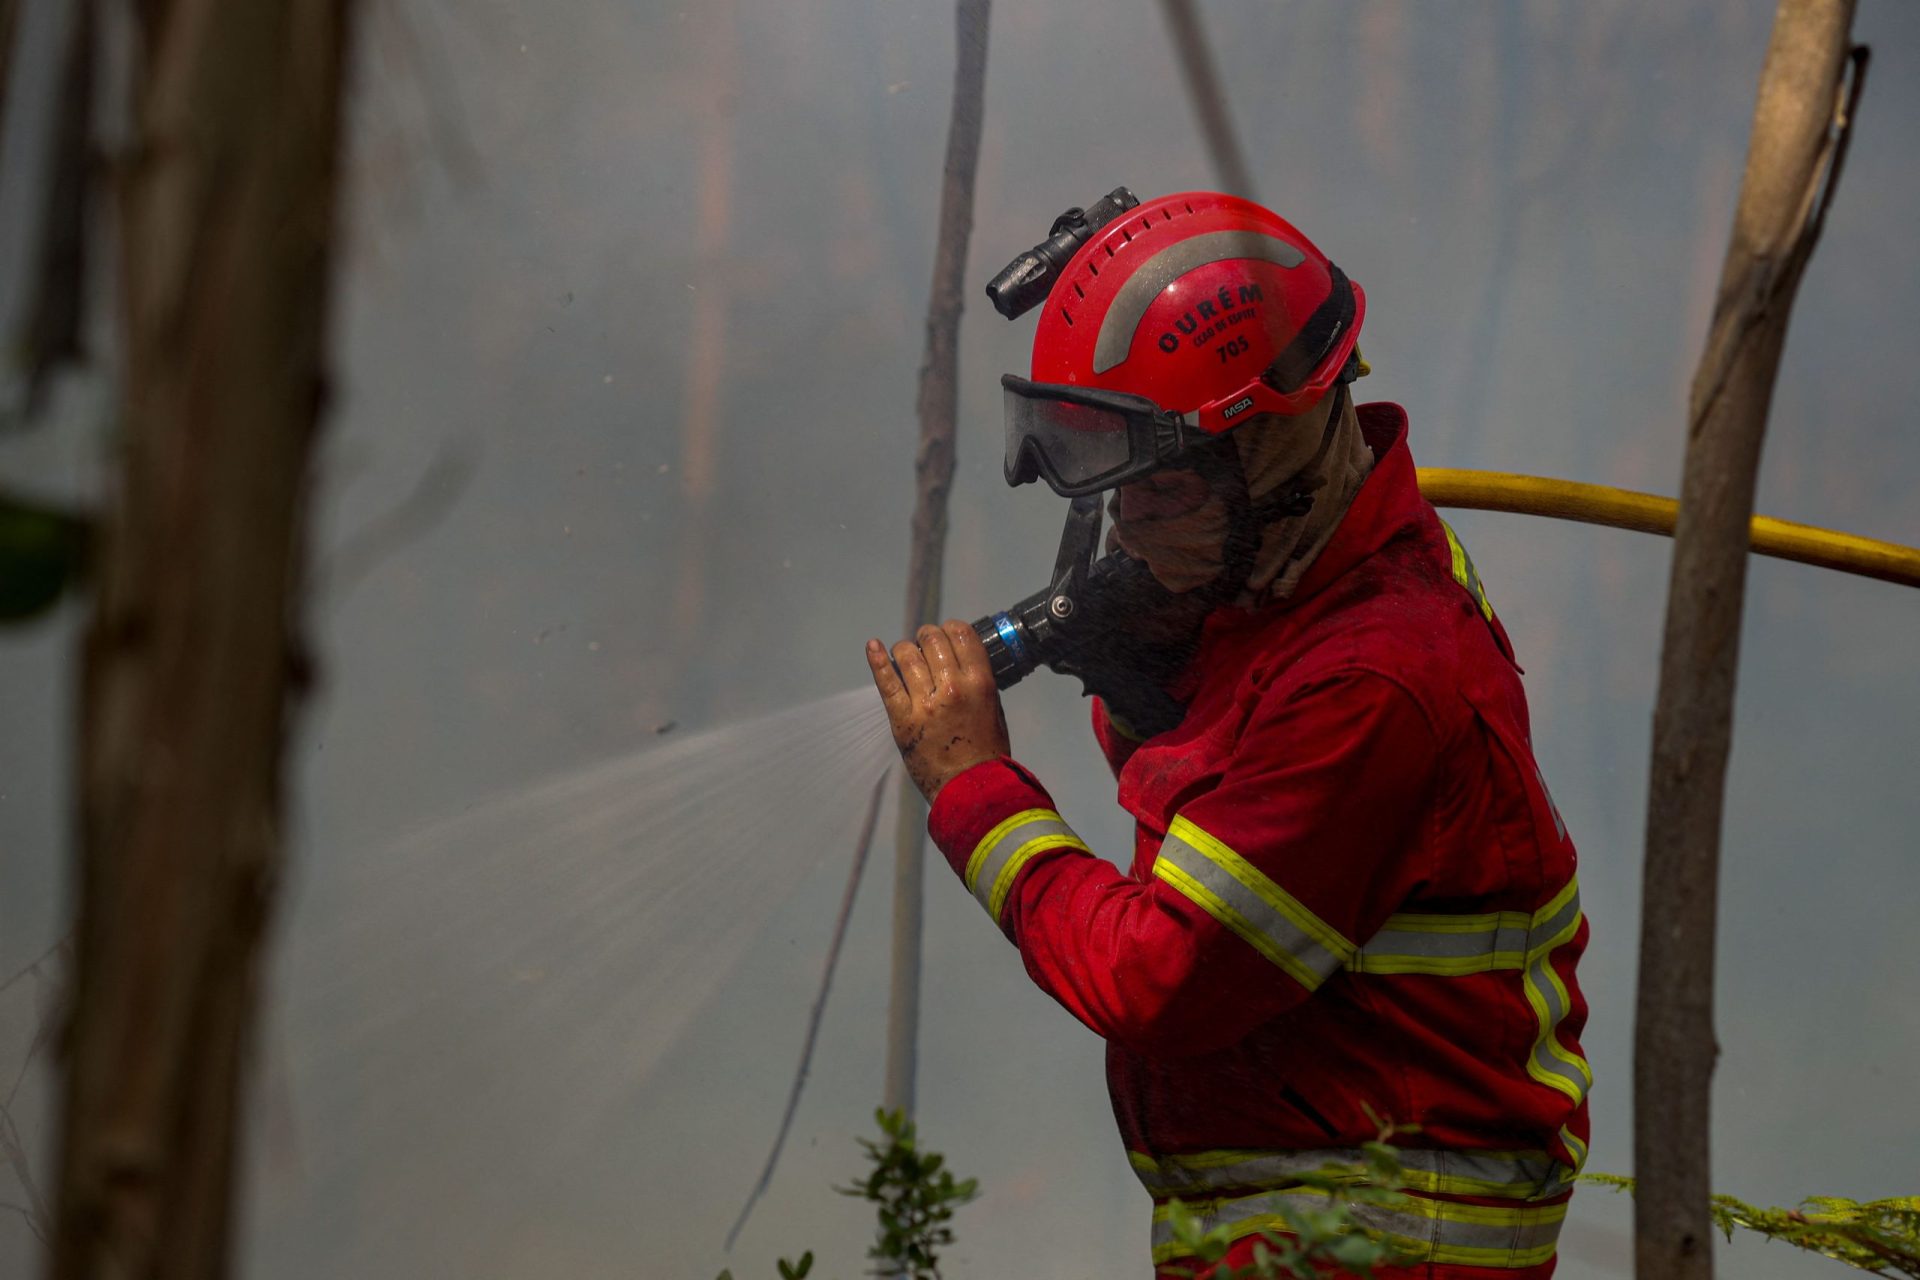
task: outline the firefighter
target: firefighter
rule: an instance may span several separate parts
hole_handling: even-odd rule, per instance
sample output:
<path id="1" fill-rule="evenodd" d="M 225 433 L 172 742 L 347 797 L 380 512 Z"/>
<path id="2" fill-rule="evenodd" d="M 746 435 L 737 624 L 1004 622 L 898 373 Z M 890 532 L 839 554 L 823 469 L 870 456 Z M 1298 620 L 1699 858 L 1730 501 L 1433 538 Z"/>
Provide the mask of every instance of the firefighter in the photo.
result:
<path id="1" fill-rule="evenodd" d="M 1044 990 L 1107 1042 L 1108 1087 L 1129 1160 L 1155 1202 L 1151 1246 L 1158 1275 L 1197 1266 L 1172 1239 L 1165 1206 L 1176 1197 L 1237 1241 L 1227 1261 L 1244 1266 L 1261 1231 L 1285 1231 L 1281 1207 L 1313 1203 L 1297 1176 L 1329 1162 L 1354 1163 L 1385 1121 L 1396 1125 L 1409 1199 L 1403 1208 L 1355 1207 L 1355 1218 L 1415 1260 L 1384 1275 L 1470 1280 L 1532 1280 L 1552 1274 L 1556 1238 L 1587 1143 L 1590 1071 L 1577 1041 L 1587 1013 L 1574 972 L 1589 935 L 1577 894 L 1575 851 L 1533 756 L 1523 687 L 1510 642 L 1460 541 L 1420 494 L 1399 405 L 1351 403 L 1365 294 L 1295 228 L 1263 207 L 1226 195 L 1187 192 L 1140 204 L 1087 235 L 1054 281 L 1037 323 L 1030 378 L 1006 377 L 1009 480 L 1041 478 L 1068 497 L 1112 490 L 1117 546 L 1150 567 L 1159 600 L 1137 612 L 1142 634 L 1179 635 L 1178 659 L 1144 672 L 1174 714 L 1135 723 L 1123 682 L 1093 701 L 1093 729 L 1136 830 L 1127 870 L 1094 854 L 1060 815 L 1042 782 L 1013 758 L 988 656 L 972 626 L 952 621 L 866 655 L 907 769 L 930 803 L 929 834 Z"/>

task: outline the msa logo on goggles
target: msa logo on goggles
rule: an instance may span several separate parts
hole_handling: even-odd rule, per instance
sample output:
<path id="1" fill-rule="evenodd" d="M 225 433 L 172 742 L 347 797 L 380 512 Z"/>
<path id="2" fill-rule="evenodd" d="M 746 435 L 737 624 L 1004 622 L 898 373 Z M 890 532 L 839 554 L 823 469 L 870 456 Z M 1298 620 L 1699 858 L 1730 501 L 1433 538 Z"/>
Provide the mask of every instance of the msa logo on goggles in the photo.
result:
<path id="1" fill-rule="evenodd" d="M 1243 398 L 1228 406 L 1222 412 L 1222 421 L 1229 421 L 1252 406 L 1254 402 L 1253 397 L 1249 396 Z"/>

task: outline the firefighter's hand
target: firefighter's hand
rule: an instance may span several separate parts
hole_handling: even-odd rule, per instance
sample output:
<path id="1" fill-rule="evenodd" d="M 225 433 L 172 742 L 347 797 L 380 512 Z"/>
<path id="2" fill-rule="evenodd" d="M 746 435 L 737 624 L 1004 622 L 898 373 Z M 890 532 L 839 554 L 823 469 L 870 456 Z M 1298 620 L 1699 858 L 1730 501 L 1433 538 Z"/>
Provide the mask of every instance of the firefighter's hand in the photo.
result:
<path id="1" fill-rule="evenodd" d="M 1008 734 L 988 656 L 970 624 L 951 619 L 942 627 L 922 626 L 915 640 L 903 640 L 892 648 L 892 662 L 878 639 L 868 641 L 865 654 L 890 721 L 894 738 L 912 779 L 930 804 L 947 781 L 976 764 L 1010 753 Z"/>

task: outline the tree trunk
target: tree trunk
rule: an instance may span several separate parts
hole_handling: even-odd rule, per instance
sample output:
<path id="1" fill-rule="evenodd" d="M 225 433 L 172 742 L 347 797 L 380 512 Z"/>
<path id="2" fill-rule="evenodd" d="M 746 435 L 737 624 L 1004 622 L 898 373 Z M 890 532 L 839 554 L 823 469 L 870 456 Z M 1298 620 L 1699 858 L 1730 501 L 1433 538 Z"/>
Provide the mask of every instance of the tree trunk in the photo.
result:
<path id="1" fill-rule="evenodd" d="M 1790 308 L 1838 173 L 1863 64 L 1856 59 L 1848 104 L 1835 128 L 1837 98 L 1848 63 L 1853 0 L 1781 0 L 1761 77 L 1747 164 L 1706 348 L 1694 380 L 1653 734 L 1635 1042 L 1636 1273 L 1640 1280 L 1708 1280 L 1712 1276 L 1708 1126 L 1715 1047 L 1712 1012 L 1718 857 L 1750 522 L 1763 436 Z"/>
<path id="2" fill-rule="evenodd" d="M 920 433 L 915 465 L 916 501 L 912 519 L 905 620 L 907 634 L 938 620 L 948 501 L 954 466 L 959 330 L 981 134 L 990 0 L 958 0 L 956 7 L 956 69 L 927 323 L 927 339 L 917 398 Z M 923 887 L 924 804 L 904 769 L 900 774 L 896 841 L 892 968 L 884 1104 L 911 1116 L 914 1111 Z"/>
<path id="3" fill-rule="evenodd" d="M 79 838 L 77 974 L 69 1031 L 52 1271 L 54 1277 L 216 1277 L 228 1271 L 230 1210 L 244 1072 L 261 969 L 260 945 L 282 865 L 283 751 L 307 667 L 299 626 L 310 457 L 324 398 L 324 357 L 343 92 L 352 0 L 144 0 L 133 77 L 134 136 L 117 174 L 123 369 L 123 470 L 105 516 L 95 611 L 84 643 L 78 768 Z"/>

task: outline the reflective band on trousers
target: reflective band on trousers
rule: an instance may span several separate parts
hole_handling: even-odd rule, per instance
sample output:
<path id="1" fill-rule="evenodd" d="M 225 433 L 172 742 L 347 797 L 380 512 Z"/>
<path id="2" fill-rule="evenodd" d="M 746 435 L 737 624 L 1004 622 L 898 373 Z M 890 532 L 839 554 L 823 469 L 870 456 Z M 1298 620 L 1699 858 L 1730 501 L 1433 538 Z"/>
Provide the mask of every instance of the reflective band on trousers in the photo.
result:
<path id="1" fill-rule="evenodd" d="M 1428 1200 L 1410 1196 L 1394 1207 L 1360 1203 L 1349 1204 L 1350 1215 L 1362 1228 L 1396 1246 L 1413 1261 L 1501 1268 L 1521 1268 L 1541 1265 L 1553 1256 L 1567 1203 L 1494 1207 Z M 1281 1208 L 1305 1209 L 1326 1198 L 1327 1193 L 1306 1187 L 1190 1203 L 1203 1232 L 1225 1226 L 1235 1240 L 1262 1231 L 1285 1233 L 1292 1229 Z M 1182 1256 L 1182 1247 L 1174 1240 L 1167 1206 L 1157 1206 L 1153 1218 L 1153 1260 L 1157 1264 Z"/>
<path id="2" fill-rule="evenodd" d="M 1131 1150 L 1128 1159 L 1145 1187 L 1157 1200 L 1233 1189 L 1282 1188 L 1306 1174 L 1318 1173 L 1332 1165 L 1344 1170 L 1366 1165 L 1366 1154 L 1358 1148 L 1284 1151 L 1220 1150 L 1159 1157 Z M 1526 1200 L 1549 1199 L 1568 1190 L 1572 1171 L 1545 1151 L 1514 1152 L 1401 1149 L 1396 1152 L 1402 1168 L 1402 1185 L 1408 1189 L 1435 1194 Z"/>
<path id="3" fill-rule="evenodd" d="M 1184 817 L 1174 818 L 1152 869 L 1156 875 L 1243 939 L 1311 992 L 1355 954 L 1354 945 L 1244 858 Z"/>
<path id="4" fill-rule="evenodd" d="M 970 855 L 964 875 L 965 884 L 996 922 L 1000 921 L 1005 900 L 1021 869 L 1038 853 L 1055 848 L 1071 848 L 1091 852 L 1054 810 L 1036 808 L 1016 813 L 989 831 Z"/>

